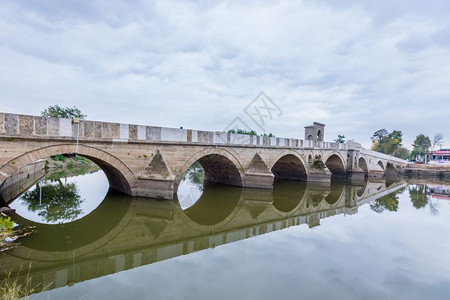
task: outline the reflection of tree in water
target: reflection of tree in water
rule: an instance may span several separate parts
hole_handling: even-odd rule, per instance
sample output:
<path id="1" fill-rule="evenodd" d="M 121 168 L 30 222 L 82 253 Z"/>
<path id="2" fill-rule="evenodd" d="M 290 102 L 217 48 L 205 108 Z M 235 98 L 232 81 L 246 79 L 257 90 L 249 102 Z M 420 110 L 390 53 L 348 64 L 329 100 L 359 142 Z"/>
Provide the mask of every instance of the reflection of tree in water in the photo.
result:
<path id="1" fill-rule="evenodd" d="M 413 205 L 416 209 L 419 209 L 425 207 L 428 203 L 428 198 L 426 193 L 427 189 L 425 185 L 417 185 L 413 186 L 409 186 L 409 193 L 411 201 Z"/>
<path id="2" fill-rule="evenodd" d="M 36 185 L 36 189 L 27 191 L 20 199 L 28 205 L 28 210 L 35 212 L 48 222 L 53 223 L 64 221 L 70 221 L 74 220 L 82 213 L 82 209 L 79 208 L 83 201 L 79 193 L 78 188 L 75 183 L 69 183 L 63 184 L 59 178 L 51 183 L 43 185 L 38 182 Z M 41 190 L 42 192 L 42 199 L 41 196 Z"/>
<path id="3" fill-rule="evenodd" d="M 398 190 L 397 191 L 382 197 L 370 202 L 370 208 L 374 211 L 378 213 L 382 213 L 384 210 L 393 211 L 397 211 L 399 203 L 397 195 L 401 193 L 406 189 L 404 188 Z"/>
<path id="4" fill-rule="evenodd" d="M 191 165 L 185 173 L 182 179 L 184 181 L 188 180 L 192 183 L 194 183 L 199 190 L 199 191 L 203 191 L 204 171 L 203 166 L 202 168 L 201 164 L 197 161 Z"/>

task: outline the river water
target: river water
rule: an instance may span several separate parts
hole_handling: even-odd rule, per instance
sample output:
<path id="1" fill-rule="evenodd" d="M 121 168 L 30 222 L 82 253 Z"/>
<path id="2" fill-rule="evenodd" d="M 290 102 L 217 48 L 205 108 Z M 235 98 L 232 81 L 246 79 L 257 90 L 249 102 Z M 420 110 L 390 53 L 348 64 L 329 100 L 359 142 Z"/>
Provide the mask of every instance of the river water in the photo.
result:
<path id="1" fill-rule="evenodd" d="M 367 182 L 360 185 L 334 183 L 330 186 L 308 184 L 300 182 L 276 182 L 273 190 L 250 189 L 204 184 L 201 169 L 193 169 L 186 174 L 174 201 L 130 197 L 108 189 L 108 182 L 102 171 L 78 176 L 53 176 L 49 173 L 10 205 L 16 212 L 12 219 L 21 226 L 36 226 L 34 233 L 18 240 L 20 246 L 0 254 L 1 272 L 19 273 L 19 280 L 25 280 L 28 272 L 34 285 L 45 286 L 47 290 L 33 295 L 31 299 L 409 299 L 450 299 L 450 195 L 445 194 L 450 184 L 433 180 Z"/>

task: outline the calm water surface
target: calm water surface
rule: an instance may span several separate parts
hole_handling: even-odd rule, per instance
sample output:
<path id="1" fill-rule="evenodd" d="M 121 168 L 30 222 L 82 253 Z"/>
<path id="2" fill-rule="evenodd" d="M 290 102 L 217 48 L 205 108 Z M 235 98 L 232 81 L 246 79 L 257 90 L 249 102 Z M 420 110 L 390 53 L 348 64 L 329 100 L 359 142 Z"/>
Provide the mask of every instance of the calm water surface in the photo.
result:
<path id="1" fill-rule="evenodd" d="M 297 182 L 277 182 L 273 190 L 248 189 L 202 184 L 203 176 L 196 171 L 186 175 L 174 202 L 128 196 L 108 190 L 108 183 L 102 171 L 82 176 L 41 181 L 10 205 L 18 211 L 13 220 L 19 224 L 36 226 L 36 233 L 20 240 L 21 245 L 11 251 L 0 254 L 1 269 L 14 272 L 31 263 L 30 273 L 34 282 L 49 286 L 49 291 L 33 295 L 33 299 L 450 299 L 450 196 L 443 194 L 449 184 L 438 182 L 371 182 L 357 186 L 338 184 L 320 186 Z M 69 200 L 62 206 L 59 193 Z"/>

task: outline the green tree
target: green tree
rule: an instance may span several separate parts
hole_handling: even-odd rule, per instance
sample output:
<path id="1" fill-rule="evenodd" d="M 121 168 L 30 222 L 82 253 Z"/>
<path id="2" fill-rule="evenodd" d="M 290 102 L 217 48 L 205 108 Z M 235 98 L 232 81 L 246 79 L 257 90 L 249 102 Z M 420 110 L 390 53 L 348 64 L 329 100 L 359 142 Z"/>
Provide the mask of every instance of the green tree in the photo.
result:
<path id="1" fill-rule="evenodd" d="M 425 134 L 419 134 L 414 141 L 413 145 L 413 150 L 411 154 L 413 157 L 414 158 L 418 156 L 422 156 L 427 153 L 429 149 L 431 146 L 431 141 L 429 137 L 424 135 Z"/>
<path id="2" fill-rule="evenodd" d="M 395 156 L 402 159 L 408 159 L 410 156 L 410 150 L 404 147 L 398 147 L 398 148 L 394 155 Z"/>
<path id="3" fill-rule="evenodd" d="M 345 143 L 345 136 L 343 135 L 338 135 L 338 136 L 334 141 L 338 143 Z"/>
<path id="4" fill-rule="evenodd" d="M 48 108 L 41 112 L 41 115 L 45 117 L 67 118 L 76 118 L 85 119 L 87 116 L 81 113 L 80 109 L 76 108 L 75 106 L 72 108 L 69 107 L 63 108 L 57 105 L 52 105 L 54 106 L 49 106 Z"/>
<path id="5" fill-rule="evenodd" d="M 247 131 L 249 130 L 239 129 L 231 129 L 227 131 L 229 132 L 228 133 L 236 134 L 253 135 L 257 135 L 257 133 L 253 130 Z"/>
<path id="6" fill-rule="evenodd" d="M 401 141 L 402 143 L 402 132 L 397 130 L 395 130 L 388 134 L 387 138 L 383 144 L 382 145 L 383 153 L 392 155 L 396 155 L 395 154 L 398 148 L 402 146 Z"/>
<path id="7" fill-rule="evenodd" d="M 376 131 L 371 138 L 372 140 L 372 150 L 391 155 L 395 155 L 398 150 L 402 145 L 402 132 L 398 130 L 394 130 L 390 133 L 385 129 L 381 129 Z"/>
<path id="8" fill-rule="evenodd" d="M 388 132 L 386 129 L 380 129 L 376 131 L 375 131 L 372 137 L 371 136 L 372 142 L 372 150 L 380 152 L 382 152 L 382 145 L 385 141 L 386 140 L 389 133 Z"/>

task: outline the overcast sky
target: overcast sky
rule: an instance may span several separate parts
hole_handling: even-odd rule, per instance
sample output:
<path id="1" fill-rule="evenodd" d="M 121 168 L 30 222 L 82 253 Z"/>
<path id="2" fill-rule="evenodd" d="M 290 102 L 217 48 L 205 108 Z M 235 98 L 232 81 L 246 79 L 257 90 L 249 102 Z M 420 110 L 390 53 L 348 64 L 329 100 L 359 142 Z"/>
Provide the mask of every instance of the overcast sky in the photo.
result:
<path id="1" fill-rule="evenodd" d="M 328 0 L 314 1 L 116 1 L 0 1 L 0 111 L 37 115 L 49 105 L 77 106 L 92 120 L 222 131 L 237 117 L 261 134 L 261 130 L 243 111 L 262 90 L 282 110 L 263 126 L 265 130 L 281 137 L 304 138 L 304 127 L 316 120 L 326 124 L 325 139 L 330 141 L 342 134 L 369 147 L 372 133 L 381 128 L 401 130 L 404 135 L 404 145 L 410 148 L 415 136 L 422 132 L 431 137 L 438 132 L 445 134 L 445 146 L 450 147 L 450 0 L 344 1 Z"/>

